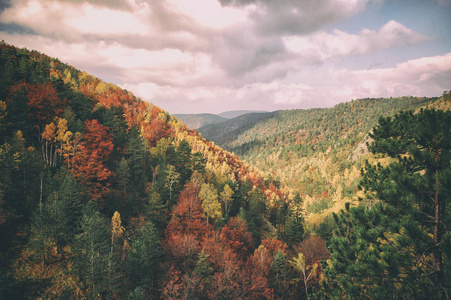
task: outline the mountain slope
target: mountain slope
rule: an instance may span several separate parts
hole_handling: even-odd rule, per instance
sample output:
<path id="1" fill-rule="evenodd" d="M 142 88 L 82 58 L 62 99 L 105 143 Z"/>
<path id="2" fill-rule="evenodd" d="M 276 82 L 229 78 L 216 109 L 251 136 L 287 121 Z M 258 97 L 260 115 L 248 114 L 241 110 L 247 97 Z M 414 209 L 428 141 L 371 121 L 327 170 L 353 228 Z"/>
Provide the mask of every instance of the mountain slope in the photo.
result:
<path id="1" fill-rule="evenodd" d="M 229 119 L 213 114 L 204 113 L 202 114 L 174 114 L 174 118 L 175 117 L 181 121 L 190 129 L 197 129 L 203 126 L 210 124 L 212 124 L 221 123 Z"/>
<path id="2" fill-rule="evenodd" d="M 154 105 L 144 102 L 129 92 L 36 51 L 22 49 L 0 42 L 0 233 L 0 299 L 106 298 L 110 299 L 147 298 L 184 298 L 193 289 L 184 287 L 196 278 L 195 290 L 202 294 L 199 298 L 220 298 L 219 291 L 237 289 L 234 295 L 249 299 L 272 295 L 273 291 L 266 278 L 256 278 L 260 283 L 257 290 L 245 274 L 259 272 L 254 251 L 264 243 L 275 253 L 280 247 L 285 250 L 283 240 L 299 242 L 303 231 L 298 203 L 288 204 L 290 200 L 278 185 L 261 177 L 258 170 L 189 129 L 179 120 Z M 214 280 L 203 281 L 198 272 L 202 264 Z M 285 232 L 285 222 L 289 215 L 296 226 Z M 270 263 L 269 252 L 265 249 L 267 258 L 267 269 Z M 227 276 L 233 276 L 230 281 L 220 281 Z M 174 281 L 180 287 L 174 290 Z"/>
<path id="3" fill-rule="evenodd" d="M 218 114 L 220 116 L 224 118 L 230 119 L 238 117 L 245 114 L 256 113 L 265 113 L 268 111 L 250 110 L 238 110 L 234 111 L 228 111 Z"/>
<path id="4" fill-rule="evenodd" d="M 276 112 L 257 122 L 246 120 L 246 115 L 239 120 L 235 119 L 225 122 L 222 127 L 211 125 L 199 129 L 203 136 L 214 141 L 222 147 L 237 154 L 241 158 L 267 172 L 265 176 L 288 186 L 293 193 L 299 192 L 304 200 L 305 209 L 310 221 L 317 224 L 332 211 L 336 211 L 343 207 L 345 201 L 357 201 L 358 193 L 357 187 L 360 176 L 359 172 L 363 159 L 367 158 L 365 143 L 367 134 L 377 123 L 380 116 L 390 116 L 401 110 L 415 110 L 425 105 L 436 102 L 437 98 L 402 97 L 385 99 L 362 99 L 340 104 L 328 109 L 293 110 Z"/>
<path id="5" fill-rule="evenodd" d="M 268 113 L 252 113 L 244 114 L 227 121 L 223 122 L 219 124 L 212 124 L 206 125 L 198 129 L 197 131 L 202 134 L 205 138 L 214 140 L 218 145 L 227 145 L 228 141 L 232 141 L 239 136 L 244 132 L 254 127 L 258 123 L 273 117 L 277 112 L 270 112 Z"/>

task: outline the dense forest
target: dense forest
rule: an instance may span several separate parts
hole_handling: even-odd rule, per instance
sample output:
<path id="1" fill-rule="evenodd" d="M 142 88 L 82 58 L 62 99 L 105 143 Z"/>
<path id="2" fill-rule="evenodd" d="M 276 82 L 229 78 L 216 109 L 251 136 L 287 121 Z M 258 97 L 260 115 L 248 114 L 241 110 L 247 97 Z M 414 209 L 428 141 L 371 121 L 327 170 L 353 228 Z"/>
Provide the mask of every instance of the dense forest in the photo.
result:
<path id="1" fill-rule="evenodd" d="M 369 133 L 371 159 L 361 163 L 362 172 L 356 185 L 361 188 L 359 203 L 346 204 L 313 231 L 305 220 L 306 212 L 316 202 L 306 198 L 308 189 L 319 189 L 311 195 L 332 193 L 327 184 L 318 185 L 318 179 L 302 183 L 299 192 L 285 186 L 281 175 L 269 176 L 205 139 L 165 111 L 136 97 L 131 93 L 38 52 L 20 49 L 2 42 L 0 50 L 0 299 L 297 299 L 349 297 L 358 299 L 423 298 L 434 295 L 439 299 L 447 299 L 450 290 L 451 216 L 449 203 L 451 180 L 450 158 L 451 140 L 450 135 L 451 113 L 432 109 L 401 113 L 361 127 L 349 118 L 353 113 L 327 115 L 321 110 L 314 111 L 320 118 L 315 136 L 307 136 L 298 128 L 279 129 L 285 132 L 296 132 L 294 141 L 282 132 L 274 132 L 274 139 L 255 140 L 249 155 L 256 155 L 272 143 L 286 149 L 275 155 L 282 160 L 320 155 L 339 156 L 335 145 L 321 144 L 325 136 L 336 134 L 328 118 L 343 118 L 341 134 L 346 130 L 358 130 L 360 136 Z M 354 110 L 365 111 L 372 104 L 370 100 L 351 102 Z M 356 146 L 357 140 L 349 133 L 349 140 L 340 138 L 340 143 Z M 417 107 L 432 102 L 426 99 L 416 99 Z M 445 93 L 440 103 L 449 103 L 449 94 Z M 267 133 L 253 126 L 255 136 Z M 309 173 L 312 166 L 297 171 Z M 339 166 L 341 172 L 346 172 L 346 166 Z"/>
<path id="2" fill-rule="evenodd" d="M 359 197 L 364 197 L 357 187 L 361 179 L 360 171 L 366 160 L 374 161 L 374 157 L 368 150 L 366 143 L 370 141 L 368 134 L 382 116 L 392 116 L 403 110 L 416 110 L 420 107 L 427 105 L 441 109 L 450 109 L 451 103 L 443 98 L 400 97 L 396 98 L 361 99 L 339 104 L 331 108 L 281 111 L 268 114 L 246 115 L 218 124 L 204 126 L 198 130 L 204 137 L 213 141 L 218 145 L 236 154 L 241 158 L 265 171 L 264 177 L 282 183 L 287 194 L 300 193 L 311 229 L 317 229 L 319 224 L 328 216 L 330 221 L 332 212 L 339 212 L 346 202 L 359 204 Z"/>

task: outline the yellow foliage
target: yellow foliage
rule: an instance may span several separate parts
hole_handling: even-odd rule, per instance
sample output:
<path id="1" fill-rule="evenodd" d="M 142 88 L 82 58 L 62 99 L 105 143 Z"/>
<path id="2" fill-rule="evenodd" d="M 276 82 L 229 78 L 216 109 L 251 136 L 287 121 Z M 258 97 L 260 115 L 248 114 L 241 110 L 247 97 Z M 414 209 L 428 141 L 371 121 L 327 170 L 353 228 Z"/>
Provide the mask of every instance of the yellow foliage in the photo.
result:
<path id="1" fill-rule="evenodd" d="M 0 102 L 0 131 L 2 128 L 2 123 L 1 123 L 4 118 L 6 117 L 7 113 L 6 108 L 7 110 L 6 103 L 7 102 L 1 101 Z"/>
<path id="2" fill-rule="evenodd" d="M 26 142 L 25 141 L 24 137 L 23 139 L 23 135 L 22 131 L 18 130 L 16 133 L 15 138 L 16 136 L 17 141 L 18 141 L 22 143 Z"/>
<path id="3" fill-rule="evenodd" d="M 43 133 L 42 134 L 42 138 L 48 141 L 53 141 L 55 137 L 56 126 L 53 122 L 51 123 L 46 125 Z"/>
<path id="4" fill-rule="evenodd" d="M 122 227 L 120 213 L 116 211 L 113 216 L 112 219 L 111 224 L 112 222 L 112 238 L 117 237 L 122 235 L 124 228 Z"/>
<path id="5" fill-rule="evenodd" d="M 201 188 L 200 192 L 199 193 L 199 197 L 202 201 L 202 206 L 207 216 L 207 220 L 209 218 L 215 219 L 221 216 L 222 215 L 221 206 L 218 200 L 218 196 L 217 192 L 215 188 L 212 184 L 208 183 L 204 183 Z"/>

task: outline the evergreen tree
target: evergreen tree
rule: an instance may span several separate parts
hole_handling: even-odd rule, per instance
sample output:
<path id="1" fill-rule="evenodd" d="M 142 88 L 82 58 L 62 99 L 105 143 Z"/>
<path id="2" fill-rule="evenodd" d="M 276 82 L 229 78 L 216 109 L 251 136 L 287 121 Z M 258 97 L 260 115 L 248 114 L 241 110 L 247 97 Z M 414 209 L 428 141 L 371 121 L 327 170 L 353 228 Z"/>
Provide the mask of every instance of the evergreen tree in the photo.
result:
<path id="1" fill-rule="evenodd" d="M 294 212 L 291 212 L 286 222 L 285 233 L 286 241 L 288 245 L 288 246 L 292 247 L 296 244 L 302 241 L 304 233 L 304 219 L 302 215 Z"/>
<path id="2" fill-rule="evenodd" d="M 326 270 L 327 282 L 332 291 L 357 297 L 387 298 L 391 297 L 444 299 L 449 295 L 450 285 L 450 265 L 451 226 L 450 208 L 445 205 L 451 199 L 451 169 L 449 163 L 451 159 L 451 112 L 428 110 L 422 110 L 417 114 L 406 112 L 401 113 L 392 118 L 381 118 L 378 125 L 370 136 L 375 140 L 369 148 L 375 154 L 384 155 L 390 159 L 389 164 L 366 165 L 363 175 L 362 185 L 372 198 L 373 194 L 381 201 L 369 209 L 363 207 L 349 208 L 336 217 L 337 229 L 329 244 L 332 264 Z"/>
<path id="3" fill-rule="evenodd" d="M 164 255 L 162 247 L 160 243 L 160 238 L 156 229 L 152 222 L 149 222 L 141 228 L 137 238 L 133 243 L 124 263 L 127 276 L 134 287 L 143 286 L 153 287 L 159 275 L 159 265 Z"/>
<path id="4" fill-rule="evenodd" d="M 176 170 L 180 175 L 180 185 L 183 186 L 190 179 L 193 172 L 192 167 L 192 160 L 191 149 L 188 142 L 183 139 L 179 144 L 176 150 L 176 154 L 175 158 L 174 166 Z"/>
<path id="5" fill-rule="evenodd" d="M 78 221 L 81 215 L 82 203 L 82 196 L 79 190 L 79 186 L 68 172 L 64 177 L 59 189 L 55 191 L 49 196 L 47 200 L 40 202 L 35 211 L 31 220 L 31 228 L 30 243 L 31 249 L 34 249 L 42 261 L 42 265 L 46 265 L 46 258 L 51 251 L 55 250 L 56 254 L 60 252 L 64 246 L 71 242 L 77 229 Z"/>
<path id="6" fill-rule="evenodd" d="M 262 200 L 263 195 L 256 190 L 253 190 L 250 196 L 248 208 L 245 212 L 245 219 L 248 225 L 249 231 L 251 232 L 255 247 L 259 246 L 261 242 L 262 233 L 262 229 L 264 222 L 263 216 L 264 210 L 264 204 Z"/>
<path id="7" fill-rule="evenodd" d="M 270 266 L 269 274 L 269 278 L 270 286 L 272 287 L 274 295 L 276 299 L 289 299 L 290 292 L 289 288 L 290 282 L 290 267 L 286 255 L 279 249 L 275 254 L 272 262 Z"/>
<path id="8" fill-rule="evenodd" d="M 75 250 L 76 255 L 75 260 L 75 266 L 76 274 L 85 285 L 89 293 L 90 297 L 94 298 L 101 297 L 106 297 L 109 293 L 108 271 L 109 271 L 108 265 L 110 257 L 110 242 L 109 240 L 110 234 L 105 221 L 95 206 L 94 202 L 91 201 L 84 207 L 80 225 L 81 233 L 77 235 L 76 239 Z"/>

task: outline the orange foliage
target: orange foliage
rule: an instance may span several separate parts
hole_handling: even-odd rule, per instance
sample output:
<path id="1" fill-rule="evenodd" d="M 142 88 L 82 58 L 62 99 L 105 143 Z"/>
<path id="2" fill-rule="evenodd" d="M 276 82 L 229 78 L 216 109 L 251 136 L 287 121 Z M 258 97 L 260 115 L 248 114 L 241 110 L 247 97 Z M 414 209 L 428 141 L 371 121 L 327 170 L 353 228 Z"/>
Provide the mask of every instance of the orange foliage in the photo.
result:
<path id="1" fill-rule="evenodd" d="M 199 243 L 194 236 L 189 234 L 184 234 L 174 233 L 164 240 L 162 244 L 167 256 L 173 265 L 177 266 L 177 268 L 185 272 L 193 268 L 197 260 L 200 247 Z"/>
<path id="2" fill-rule="evenodd" d="M 251 235 L 248 230 L 247 225 L 244 220 L 239 217 L 235 217 L 230 219 L 228 223 L 224 227 L 221 232 L 220 237 L 221 242 L 227 244 L 235 253 L 240 260 L 245 261 L 251 252 L 253 248 L 253 240 Z"/>
<path id="3" fill-rule="evenodd" d="M 166 236 L 176 233 L 177 234 L 191 234 L 195 236 L 197 240 L 201 240 L 207 235 L 209 231 L 203 217 L 203 210 L 199 196 L 198 198 L 199 188 L 194 185 L 196 184 L 190 182 L 186 185 L 184 190 L 180 194 L 178 201 L 172 212 L 172 217 L 166 229 Z"/>
<path id="4" fill-rule="evenodd" d="M 286 243 L 284 243 L 276 238 L 275 237 L 271 238 L 270 239 L 269 237 L 263 240 L 262 241 L 262 245 L 270 252 L 273 257 L 277 251 L 280 250 L 284 253 L 286 252 L 286 250 L 288 247 Z"/>
<path id="5" fill-rule="evenodd" d="M 10 92 L 10 96 L 20 92 L 25 92 L 27 96 L 28 101 L 27 103 L 30 108 L 29 116 L 37 121 L 38 125 L 42 126 L 49 123 L 55 116 L 60 117 L 62 114 L 66 105 L 66 100 L 60 99 L 55 88 L 52 84 L 47 82 L 42 84 L 30 84 L 22 82 L 11 87 Z"/>
<path id="6" fill-rule="evenodd" d="M 92 200 L 97 201 L 102 201 L 104 196 L 109 192 L 110 180 L 109 180 L 112 175 L 111 171 L 106 167 L 106 163 L 108 160 L 113 149 L 112 135 L 108 131 L 108 127 L 103 126 L 96 119 L 85 121 L 85 133 L 74 157 L 72 158 L 73 164 L 71 171 L 76 179 L 84 181 L 88 187 L 88 192 Z"/>
<path id="7" fill-rule="evenodd" d="M 167 276 L 168 279 L 163 289 L 163 295 L 164 299 L 172 300 L 173 299 L 186 299 L 184 295 L 185 286 L 181 273 L 182 272 L 173 266 L 172 265 Z"/>
<path id="8" fill-rule="evenodd" d="M 151 147 L 154 147 L 160 139 L 169 137 L 172 133 L 172 130 L 166 120 L 162 119 L 160 115 L 164 112 L 159 108 L 154 106 L 150 113 L 150 120 L 144 123 L 142 128 L 144 137 L 149 143 Z"/>
<path id="9" fill-rule="evenodd" d="M 245 271 L 248 275 L 247 284 L 249 296 L 250 299 L 269 299 L 273 298 L 272 291 L 269 287 L 268 280 L 269 272 L 273 257 L 273 256 L 264 246 L 260 246 L 259 248 L 255 250 L 253 255 L 247 260 Z"/>

